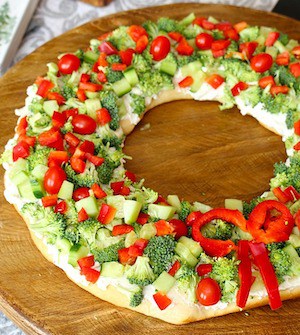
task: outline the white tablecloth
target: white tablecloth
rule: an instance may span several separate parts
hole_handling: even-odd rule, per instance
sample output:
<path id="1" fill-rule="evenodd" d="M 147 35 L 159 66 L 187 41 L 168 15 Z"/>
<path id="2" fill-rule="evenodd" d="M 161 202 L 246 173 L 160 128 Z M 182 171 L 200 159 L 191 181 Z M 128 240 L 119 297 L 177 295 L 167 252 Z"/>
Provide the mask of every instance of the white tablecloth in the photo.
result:
<path id="1" fill-rule="evenodd" d="M 206 0 L 114 0 L 110 5 L 101 8 L 97 8 L 75 0 L 41 0 L 32 19 L 18 51 L 14 58 L 13 63 L 15 63 L 49 40 L 61 34 L 66 31 L 78 26 L 95 18 L 122 11 L 144 7 L 183 2 L 204 3 L 217 3 L 228 4 L 270 11 L 275 7 L 277 0 L 214 0 L 210 1 Z M 25 334 L 0 312 L 0 335 L 25 335 Z"/>

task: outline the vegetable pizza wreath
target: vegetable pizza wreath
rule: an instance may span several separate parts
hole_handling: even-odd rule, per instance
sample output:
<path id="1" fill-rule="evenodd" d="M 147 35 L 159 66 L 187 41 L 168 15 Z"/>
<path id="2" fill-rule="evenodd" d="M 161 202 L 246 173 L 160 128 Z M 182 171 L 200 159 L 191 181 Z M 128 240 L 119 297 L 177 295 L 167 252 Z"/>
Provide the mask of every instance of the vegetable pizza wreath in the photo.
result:
<path id="1" fill-rule="evenodd" d="M 300 141 L 300 44 L 274 28 L 251 26 L 244 22 L 234 24 L 217 20 L 213 17 L 203 18 L 191 14 L 179 21 L 162 17 L 156 22 L 147 21 L 142 25 L 122 26 L 91 41 L 88 49 L 60 55 L 57 62 L 49 63 L 47 76 L 37 78 L 34 84 L 28 88 L 25 107 L 16 111 L 19 118 L 14 138 L 9 141 L 2 156 L 2 163 L 5 169 L 5 194 L 7 201 L 14 205 L 29 227 L 34 242 L 47 259 L 64 270 L 69 278 L 86 290 L 104 300 L 174 324 L 182 324 L 266 304 L 275 310 L 282 306 L 282 300 L 300 296 Z M 181 98 L 219 101 L 221 110 L 237 105 L 243 115 L 250 114 L 265 126 L 283 137 L 288 155 L 287 161 L 275 164 L 269 191 L 247 203 L 234 199 L 226 199 L 224 208 L 212 208 L 199 202 L 189 203 L 172 194 L 165 198 L 143 185 L 143 180 L 137 180 L 135 175 L 124 168 L 126 157 L 122 151 L 125 137 L 141 119 L 146 111 L 161 103 Z"/>

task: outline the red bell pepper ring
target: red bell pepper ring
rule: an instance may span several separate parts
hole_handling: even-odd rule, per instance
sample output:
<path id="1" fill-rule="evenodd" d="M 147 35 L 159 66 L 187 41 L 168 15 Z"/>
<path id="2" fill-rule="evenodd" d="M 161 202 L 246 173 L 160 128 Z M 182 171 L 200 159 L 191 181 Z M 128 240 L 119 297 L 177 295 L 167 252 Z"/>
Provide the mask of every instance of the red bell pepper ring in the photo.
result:
<path id="1" fill-rule="evenodd" d="M 154 294 L 153 297 L 156 303 L 160 310 L 163 310 L 167 308 L 172 302 L 172 300 L 167 297 L 168 296 L 160 292 L 158 292 Z"/>
<path id="2" fill-rule="evenodd" d="M 240 282 L 240 286 L 238 292 L 237 291 L 236 303 L 238 307 L 243 308 L 245 307 L 247 302 L 251 287 L 255 279 L 252 275 L 252 266 L 249 254 L 250 251 L 249 242 L 245 240 L 240 240 L 238 243 L 238 250 L 237 255 L 240 262 L 238 268 L 238 273 Z"/>
<path id="3" fill-rule="evenodd" d="M 269 303 L 272 310 L 278 309 L 282 306 L 282 302 L 280 297 L 278 281 L 273 267 L 270 261 L 267 250 L 264 243 L 256 243 L 252 241 L 249 242 L 250 250 L 253 256 L 255 265 L 258 267 L 268 293 L 269 299 Z"/>
<path id="4" fill-rule="evenodd" d="M 181 266 L 180 262 L 177 260 L 176 260 L 168 272 L 171 276 L 175 276 L 175 275 L 180 268 Z"/>
<path id="5" fill-rule="evenodd" d="M 186 225 L 188 226 L 192 226 L 194 222 L 198 219 L 203 215 L 200 211 L 195 211 L 197 212 L 191 212 L 187 217 L 185 221 L 186 221 Z"/>
<path id="6" fill-rule="evenodd" d="M 213 220 L 218 219 L 231 223 L 238 227 L 244 231 L 247 231 L 246 227 L 247 223 L 242 213 L 237 210 L 233 210 L 222 208 L 216 208 L 218 209 L 213 209 L 205 213 L 198 219 L 194 223 L 192 227 L 192 236 L 195 241 L 199 242 L 201 246 L 209 256 L 221 257 L 225 256 L 237 248 L 233 241 L 229 240 L 223 241 L 204 237 L 201 232 L 201 228 Z"/>
<path id="7" fill-rule="evenodd" d="M 294 220 L 292 215 L 287 207 L 283 204 L 277 201 L 273 200 L 265 200 L 257 205 L 253 210 L 250 215 L 247 223 L 247 227 L 256 242 L 262 242 L 266 244 L 274 242 L 282 242 L 288 240 L 294 226 Z M 272 211 L 276 211 L 275 215 L 272 215 Z"/>
<path id="8" fill-rule="evenodd" d="M 116 225 L 113 227 L 112 234 L 114 236 L 123 235 L 129 233 L 134 230 L 133 226 L 126 224 L 122 224 L 120 225 Z"/>

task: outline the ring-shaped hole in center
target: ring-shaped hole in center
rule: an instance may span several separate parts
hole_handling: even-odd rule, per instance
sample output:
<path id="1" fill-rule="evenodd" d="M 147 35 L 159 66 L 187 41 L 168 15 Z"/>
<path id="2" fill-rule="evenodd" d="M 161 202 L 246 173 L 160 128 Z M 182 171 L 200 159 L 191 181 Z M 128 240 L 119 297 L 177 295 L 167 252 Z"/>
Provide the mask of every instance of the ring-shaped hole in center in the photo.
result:
<path id="1" fill-rule="evenodd" d="M 286 157 L 285 150 L 281 137 L 262 127 L 256 120 L 249 116 L 242 116 L 236 108 L 220 112 L 217 102 L 200 102 L 189 100 L 181 100 L 172 102 L 155 107 L 145 115 L 143 119 L 131 134 L 126 139 L 124 151 L 127 155 L 132 156 L 133 160 L 126 163 L 126 168 L 135 173 L 140 178 L 145 178 L 145 186 L 152 188 L 164 196 L 171 194 L 176 194 L 181 198 L 191 201 L 199 201 L 215 207 L 224 205 L 224 198 L 234 198 L 248 201 L 269 189 L 269 181 L 273 174 L 273 166 L 275 162 L 285 161 Z M 150 123 L 150 129 L 144 126 Z"/>

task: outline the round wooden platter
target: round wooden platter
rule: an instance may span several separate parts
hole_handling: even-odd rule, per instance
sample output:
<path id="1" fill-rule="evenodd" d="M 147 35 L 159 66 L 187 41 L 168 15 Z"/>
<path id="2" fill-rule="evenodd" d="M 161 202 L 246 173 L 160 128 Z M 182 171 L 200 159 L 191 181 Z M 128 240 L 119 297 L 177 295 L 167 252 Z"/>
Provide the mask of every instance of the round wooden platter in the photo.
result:
<path id="1" fill-rule="evenodd" d="M 190 101 L 186 100 L 170 103 L 154 108 L 140 123 L 126 141 L 125 152 L 134 158 L 126 166 L 140 177 L 146 178 L 146 186 L 152 187 L 163 195 L 176 194 L 188 200 L 197 200 L 213 206 L 222 206 L 225 198 L 236 198 L 247 200 L 264 192 L 272 175 L 273 162 L 286 159 L 282 139 L 267 130 L 250 117 L 242 117 L 236 109 L 220 112 L 216 103 Z M 199 334 L 298 334 L 300 300 L 287 301 L 281 309 L 274 312 L 267 306 L 252 310 L 248 313 L 243 312 L 182 326 L 174 326 L 101 301 L 84 291 L 68 280 L 62 271 L 45 260 L 34 245 L 23 221 L 3 197 L 3 169 L 1 169 L 0 200 L 0 308 L 28 334 L 133 334 L 188 334 L 192 332 Z M 119 13 L 93 21 L 66 33 L 45 44 L 12 68 L 0 81 L 0 111 L 1 133 L 0 143 L 1 151 L 7 140 L 13 136 L 16 119 L 13 109 L 22 107 L 25 98 L 26 87 L 32 83 L 38 75 L 46 73 L 46 63 L 56 60 L 58 54 L 86 47 L 90 39 L 122 25 L 138 24 L 148 19 L 156 19 L 161 16 L 180 18 L 192 12 L 200 16 L 212 16 L 234 22 L 245 20 L 250 24 L 274 26 L 296 39 L 300 40 L 300 22 L 279 15 L 242 8 L 220 5 L 178 4 Z M 150 129 L 142 130 L 146 124 L 150 124 Z"/>

